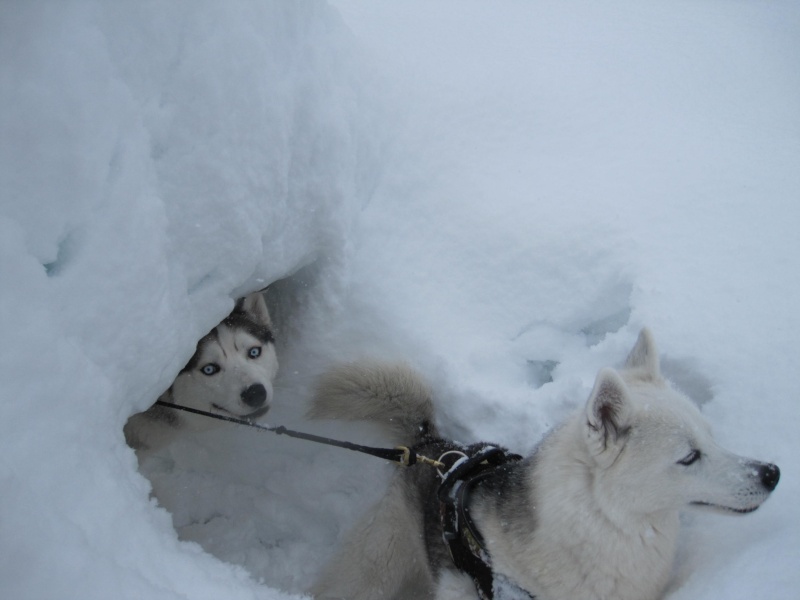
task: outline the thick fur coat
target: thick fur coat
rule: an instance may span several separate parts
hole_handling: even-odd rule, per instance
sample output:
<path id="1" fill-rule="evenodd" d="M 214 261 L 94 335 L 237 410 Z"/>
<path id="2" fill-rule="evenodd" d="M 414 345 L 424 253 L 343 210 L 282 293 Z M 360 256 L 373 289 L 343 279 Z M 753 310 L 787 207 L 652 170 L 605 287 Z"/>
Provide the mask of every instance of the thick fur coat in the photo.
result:
<path id="1" fill-rule="evenodd" d="M 484 540 L 496 576 L 540 600 L 653 600 L 661 596 L 670 576 L 676 550 L 680 511 L 691 506 L 711 507 L 735 515 L 756 510 L 777 485 L 780 470 L 774 465 L 737 456 L 718 446 L 698 408 L 661 376 L 657 351 L 651 333 L 644 329 L 621 370 L 603 369 L 584 407 L 546 437 L 531 456 L 498 471 L 472 490 L 469 510 Z M 396 474 L 385 497 L 357 527 L 310 591 L 317 598 L 342 598 L 350 600 L 478 598 L 472 580 L 455 570 L 441 539 L 436 493 L 438 475 L 434 469 L 419 464 Z M 434 458 L 454 445 L 438 436 L 431 392 L 415 373 L 405 366 L 366 363 L 341 366 L 322 376 L 310 415 L 317 418 L 362 419 L 383 424 L 396 443 L 415 444 Z"/>

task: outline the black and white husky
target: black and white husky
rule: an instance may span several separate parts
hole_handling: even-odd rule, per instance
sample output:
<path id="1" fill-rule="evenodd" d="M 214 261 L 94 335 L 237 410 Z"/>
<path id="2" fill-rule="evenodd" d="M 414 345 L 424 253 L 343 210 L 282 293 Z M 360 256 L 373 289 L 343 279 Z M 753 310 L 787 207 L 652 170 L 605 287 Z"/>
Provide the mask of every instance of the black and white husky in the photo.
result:
<path id="1" fill-rule="evenodd" d="M 273 398 L 273 382 L 279 369 L 269 313 L 262 293 L 255 292 L 239 300 L 231 314 L 199 341 L 195 353 L 160 400 L 218 414 L 251 420 L 255 420 L 266 414 Z M 222 422 L 214 419 L 155 405 L 149 409 L 130 418 L 124 429 L 128 444 L 138 450 L 154 450 L 169 443 L 179 431 L 188 429 L 202 430 Z"/>
<path id="2" fill-rule="evenodd" d="M 710 507 L 736 515 L 756 510 L 778 484 L 778 467 L 735 455 L 718 446 L 697 406 L 663 380 L 652 335 L 644 329 L 622 370 L 601 370 L 585 407 L 545 437 L 532 455 L 488 471 L 462 498 L 473 526 L 495 587 L 494 599 L 511 597 L 541 600 L 652 600 L 662 595 L 674 563 L 680 510 L 692 506 Z M 478 598 L 480 585 L 454 567 L 443 538 L 439 472 L 419 463 L 396 474 L 385 497 L 358 526 L 310 592 L 317 598 L 341 598 L 349 600 Z M 414 445 L 414 451 L 432 458 L 460 447 L 438 436 L 430 392 L 417 375 L 405 367 L 366 363 L 343 366 L 323 376 L 309 415 L 319 418 L 364 419 L 383 424 L 399 443 Z M 492 596 L 491 585 L 480 594 L 484 599 Z"/>

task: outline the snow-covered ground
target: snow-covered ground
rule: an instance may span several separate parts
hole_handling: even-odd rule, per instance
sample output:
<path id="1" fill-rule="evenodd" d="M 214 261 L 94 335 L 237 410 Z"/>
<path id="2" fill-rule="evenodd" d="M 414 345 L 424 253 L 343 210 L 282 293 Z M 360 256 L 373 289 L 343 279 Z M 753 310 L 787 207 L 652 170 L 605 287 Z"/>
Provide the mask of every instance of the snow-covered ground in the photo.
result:
<path id="1" fill-rule="evenodd" d="M 621 361 L 644 323 L 654 330 L 669 376 L 699 401 L 724 446 L 780 465 L 783 478 L 769 503 L 746 518 L 689 513 L 670 600 L 795 598 L 800 587 L 800 522 L 798 474 L 800 411 L 796 398 L 800 326 L 800 6 L 792 0 L 765 2 L 356 1 L 267 0 L 112 3 L 98 1 L 0 3 L 0 574 L 0 598 L 280 599 L 302 592 L 358 515 L 379 495 L 393 468 L 374 459 L 228 426 L 183 439 L 140 467 L 121 434 L 127 417 L 151 404 L 192 354 L 196 340 L 228 313 L 237 296 L 275 281 L 269 295 L 278 330 L 281 370 L 271 422 L 377 444 L 380 436 L 357 426 L 307 423 L 302 415 L 312 378 L 334 360 L 367 355 L 408 360 L 426 374 L 436 391 L 442 429 L 460 440 L 490 439 L 525 452 L 570 409 L 585 401 L 597 368 Z"/>

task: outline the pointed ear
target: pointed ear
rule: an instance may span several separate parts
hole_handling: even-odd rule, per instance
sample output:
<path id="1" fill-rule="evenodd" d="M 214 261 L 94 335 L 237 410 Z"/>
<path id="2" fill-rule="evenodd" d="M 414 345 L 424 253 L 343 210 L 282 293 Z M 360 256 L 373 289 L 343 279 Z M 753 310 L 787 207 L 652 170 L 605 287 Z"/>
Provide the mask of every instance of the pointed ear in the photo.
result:
<path id="1" fill-rule="evenodd" d="M 634 347 L 628 356 L 625 364 L 625 368 L 633 370 L 639 370 L 656 379 L 660 378 L 660 369 L 658 352 L 651 331 L 647 328 L 643 328 Z"/>
<path id="2" fill-rule="evenodd" d="M 271 328 L 271 322 L 268 310 L 263 296 L 261 292 L 254 292 L 238 300 L 235 307 L 234 311 L 243 313 L 257 323 Z"/>
<path id="3" fill-rule="evenodd" d="M 623 380 L 615 370 L 606 367 L 598 374 L 594 387 L 586 405 L 586 435 L 589 451 L 601 466 L 610 466 L 623 447 L 630 429 L 631 406 L 629 392 Z"/>

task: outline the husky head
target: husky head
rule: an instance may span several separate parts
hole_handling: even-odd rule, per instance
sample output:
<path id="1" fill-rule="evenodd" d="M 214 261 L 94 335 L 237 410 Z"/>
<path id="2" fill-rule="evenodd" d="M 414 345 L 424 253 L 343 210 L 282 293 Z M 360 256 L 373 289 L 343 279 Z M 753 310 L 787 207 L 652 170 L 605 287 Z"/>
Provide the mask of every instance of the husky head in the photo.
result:
<path id="1" fill-rule="evenodd" d="M 240 418 L 257 419 L 268 411 L 273 395 L 272 383 L 277 373 L 278 364 L 268 311 L 262 293 L 256 292 L 239 300 L 231 314 L 198 342 L 196 351 L 178 376 L 167 394 L 172 402 L 194 408 Z"/>
<path id="2" fill-rule="evenodd" d="M 747 513 L 756 510 L 776 487 L 780 474 L 777 466 L 735 455 L 719 446 L 713 439 L 709 426 L 694 403 L 671 387 L 661 376 L 657 351 L 651 333 L 643 329 L 622 370 L 605 369 L 600 372 L 586 406 L 584 434 L 590 460 L 594 465 L 593 492 L 610 514 L 644 515 L 678 510 L 687 505 L 705 506 L 733 513 Z"/>

